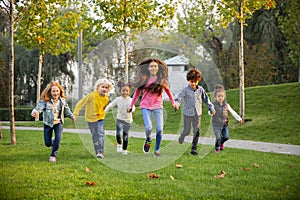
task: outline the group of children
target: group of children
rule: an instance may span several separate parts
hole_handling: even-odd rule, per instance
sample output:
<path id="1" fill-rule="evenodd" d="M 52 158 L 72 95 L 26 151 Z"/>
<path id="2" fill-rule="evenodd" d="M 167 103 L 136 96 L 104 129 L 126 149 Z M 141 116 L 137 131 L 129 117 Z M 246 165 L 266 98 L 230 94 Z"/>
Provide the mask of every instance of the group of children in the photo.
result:
<path id="1" fill-rule="evenodd" d="M 225 88 L 221 85 L 217 85 L 214 92 L 215 102 L 210 102 L 209 98 L 203 87 L 198 85 L 202 78 L 201 72 L 195 68 L 190 69 L 186 76 L 188 84 L 180 93 L 175 100 L 168 86 L 168 68 L 164 62 L 156 58 L 152 58 L 144 61 L 138 65 L 136 80 L 133 84 L 120 81 L 118 85 L 120 96 L 115 98 L 110 104 L 107 94 L 113 86 L 111 82 L 105 78 L 101 79 L 96 83 L 94 91 L 88 94 L 79 101 L 76 105 L 73 114 L 66 101 L 63 89 L 58 82 L 51 82 L 42 93 L 41 100 L 39 104 L 34 108 L 31 115 L 38 118 L 39 113 L 43 112 L 44 132 L 44 142 L 47 147 L 52 147 L 49 162 L 56 162 L 56 155 L 60 145 L 62 133 L 64 116 L 69 117 L 75 122 L 81 109 L 85 106 L 85 119 L 91 132 L 94 149 L 97 158 L 104 158 L 104 122 L 106 113 L 113 107 L 118 107 L 116 127 L 117 152 L 121 152 L 125 155 L 127 154 L 128 138 L 129 131 L 133 120 L 132 114 L 135 110 L 135 105 L 141 94 L 140 106 L 143 118 L 146 136 L 143 147 L 143 153 L 149 153 L 152 142 L 151 138 L 152 126 L 152 115 L 154 115 L 156 132 L 154 156 L 159 158 L 161 154 L 160 150 L 163 133 L 163 101 L 162 96 L 163 90 L 167 94 L 172 105 L 175 110 L 179 109 L 181 103 L 183 102 L 182 110 L 184 118 L 184 128 L 177 141 L 182 144 L 185 138 L 190 132 L 192 125 L 193 129 L 193 139 L 190 155 L 197 155 L 197 149 L 200 133 L 200 126 L 202 111 L 202 101 L 206 104 L 212 119 L 213 130 L 216 137 L 215 148 L 216 153 L 224 149 L 224 142 L 229 139 L 228 124 L 228 110 L 239 122 L 243 122 L 241 118 L 230 106 L 225 99 Z M 133 87 L 137 88 L 131 99 L 130 95 L 130 89 Z M 51 138 L 53 130 L 56 136 Z"/>

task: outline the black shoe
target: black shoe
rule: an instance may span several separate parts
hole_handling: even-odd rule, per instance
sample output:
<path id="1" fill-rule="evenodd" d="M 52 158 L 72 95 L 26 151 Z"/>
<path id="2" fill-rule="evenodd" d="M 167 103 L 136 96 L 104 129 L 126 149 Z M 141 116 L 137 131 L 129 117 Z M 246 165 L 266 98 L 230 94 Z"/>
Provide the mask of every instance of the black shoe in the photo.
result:
<path id="1" fill-rule="evenodd" d="M 151 144 L 151 141 L 147 141 L 147 139 L 144 144 L 143 149 L 144 153 L 149 153 L 150 148 Z"/>
<path id="2" fill-rule="evenodd" d="M 194 155 L 194 156 L 198 155 L 197 151 L 196 150 L 192 150 L 190 153 L 190 155 Z"/>
<path id="3" fill-rule="evenodd" d="M 184 141 L 185 137 L 181 135 L 180 136 L 178 139 L 179 144 L 182 144 Z"/>

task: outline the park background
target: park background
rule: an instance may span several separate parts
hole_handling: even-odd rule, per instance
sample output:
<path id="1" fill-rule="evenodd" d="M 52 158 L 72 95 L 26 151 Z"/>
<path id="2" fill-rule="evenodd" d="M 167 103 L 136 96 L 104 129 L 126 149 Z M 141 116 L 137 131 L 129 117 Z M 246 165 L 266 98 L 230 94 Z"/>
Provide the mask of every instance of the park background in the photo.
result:
<path id="1" fill-rule="evenodd" d="M 150 28 L 161 28 L 169 34 L 181 34 L 201 45 L 206 51 L 217 68 L 228 92 L 228 99 L 238 112 L 239 106 L 239 86 L 240 82 L 239 65 L 239 43 L 241 38 L 239 13 L 240 3 L 249 2 L 245 6 L 248 17 L 245 21 L 243 34 L 245 75 L 246 118 L 250 120 L 241 127 L 231 120 L 232 138 L 299 145 L 299 105 L 299 74 L 299 2 L 295 0 L 287 1 L 282 0 L 246 1 L 184 1 L 180 4 L 173 0 L 163 1 L 92 1 L 74 1 L 51 0 L 38 2 L 32 1 L 15 1 L 15 14 L 11 16 L 9 1 L 0 1 L 1 8 L 0 37 L 0 77 L 0 103 L 1 121 L 10 121 L 11 108 L 12 98 L 14 103 L 15 120 L 30 121 L 25 124 L 17 122 L 16 126 L 42 126 L 41 122 L 34 123 L 29 114 L 36 102 L 39 82 L 41 91 L 52 79 L 60 82 L 69 96 L 75 95 L 68 100 L 72 108 L 78 100 L 80 95 L 74 92 L 80 85 L 76 78 L 81 60 L 82 83 L 94 83 L 100 74 L 116 82 L 124 77 L 128 66 L 129 79 L 134 79 L 135 66 L 146 57 L 157 57 L 164 60 L 177 56 L 178 52 L 167 51 L 167 48 L 142 48 L 130 52 L 130 45 L 124 36 L 138 35 Z M 154 172 L 160 175 L 160 179 L 150 179 L 146 173 L 139 174 L 125 173 L 108 168 L 92 157 L 83 147 L 77 134 L 65 133 L 60 160 L 65 160 L 52 166 L 44 158 L 48 151 L 43 147 L 40 131 L 17 131 L 17 145 L 11 145 L 11 132 L 4 130 L 1 142 L 1 196 L 5 199 L 237 199 L 299 199 L 299 156 L 256 152 L 229 148 L 220 157 L 210 154 L 201 160 L 190 157 L 187 152 L 172 164 Z M 116 51 L 112 53 L 104 67 L 92 68 L 85 61 L 102 43 L 114 38 Z M 177 133 L 178 129 L 172 129 L 177 122 L 180 114 L 167 109 L 169 124 L 166 124 L 168 133 Z M 14 63 L 12 73 L 10 17 L 14 19 Z M 132 138 L 131 151 L 139 152 L 141 140 Z M 227 173 L 224 179 L 215 179 L 213 175 L 219 175 L 221 169 Z M 114 122 L 111 112 L 106 126 L 113 129 Z M 204 116 L 204 130 L 208 128 L 209 118 Z M 194 61 L 185 68 L 199 67 Z M 183 169 L 176 169 L 175 163 L 182 163 Z M 85 94 L 93 88 L 86 88 L 81 95 Z M 95 182 L 94 186 L 87 185 L 86 181 Z M 207 89 L 205 81 L 200 84 Z M 66 126 L 75 127 L 67 121 Z M 89 77 L 96 69 L 95 76 Z M 138 117 L 137 124 L 141 126 Z M 129 47 L 126 52 L 126 43 Z"/>

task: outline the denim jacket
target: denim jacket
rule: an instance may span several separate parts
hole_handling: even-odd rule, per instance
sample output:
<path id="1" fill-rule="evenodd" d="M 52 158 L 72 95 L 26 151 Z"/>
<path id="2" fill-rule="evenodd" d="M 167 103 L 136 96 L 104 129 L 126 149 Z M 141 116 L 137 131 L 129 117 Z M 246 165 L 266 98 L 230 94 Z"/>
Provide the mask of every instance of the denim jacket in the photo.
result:
<path id="1" fill-rule="evenodd" d="M 53 127 L 54 117 L 53 104 L 52 100 L 51 100 L 47 102 L 45 100 L 41 100 L 37 106 L 32 110 L 32 114 L 35 112 L 39 112 L 39 113 L 43 112 L 43 123 L 48 126 Z M 67 103 L 65 98 L 60 98 L 60 104 L 58 105 L 59 115 L 58 119 L 59 118 L 61 119 L 61 123 L 64 123 L 64 116 L 67 117 L 72 118 L 73 114 L 70 109 Z"/>

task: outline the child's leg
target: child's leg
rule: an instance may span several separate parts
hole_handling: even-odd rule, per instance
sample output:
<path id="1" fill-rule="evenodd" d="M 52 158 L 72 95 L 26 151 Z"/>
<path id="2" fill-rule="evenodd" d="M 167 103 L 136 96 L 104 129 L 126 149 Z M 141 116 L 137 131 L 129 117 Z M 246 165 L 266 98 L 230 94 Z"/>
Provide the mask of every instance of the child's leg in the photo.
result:
<path id="1" fill-rule="evenodd" d="M 121 121 L 117 119 L 116 124 L 116 137 L 117 143 L 121 145 L 122 144 L 121 135 L 122 125 Z"/>
<path id="2" fill-rule="evenodd" d="M 54 125 L 53 127 L 55 134 L 55 139 L 53 144 L 51 156 L 56 156 L 56 152 L 57 152 L 60 146 L 62 136 L 63 126 L 60 122 L 59 124 Z"/>
<path id="3" fill-rule="evenodd" d="M 128 142 L 128 135 L 131 125 L 132 124 L 128 123 L 124 122 L 123 127 L 123 150 L 127 150 Z"/>
<path id="4" fill-rule="evenodd" d="M 152 112 L 154 112 L 154 116 L 156 125 L 156 144 L 155 151 L 160 151 L 160 146 L 162 141 L 163 129 L 163 109 L 156 109 Z"/>
<path id="5" fill-rule="evenodd" d="M 52 136 L 53 128 L 51 128 L 51 127 L 44 124 L 44 142 L 45 146 L 49 147 L 52 146 Z"/>
<path id="6" fill-rule="evenodd" d="M 145 131 L 147 141 L 151 141 L 151 137 L 152 125 L 152 119 L 151 117 L 152 111 L 148 109 L 143 108 L 142 110 L 142 114 L 144 123 Z"/>
<path id="7" fill-rule="evenodd" d="M 199 141 L 200 131 L 200 126 L 201 116 L 199 116 L 195 115 L 193 118 L 192 124 L 193 126 L 194 136 L 193 134 L 192 149 L 190 150 L 194 151 L 197 151 L 197 146 Z"/>
<path id="8" fill-rule="evenodd" d="M 215 150 L 220 150 L 221 138 L 221 128 L 219 128 L 213 127 L 214 132 L 216 137 L 215 146 Z"/>
<path id="9" fill-rule="evenodd" d="M 221 143 L 220 141 L 221 145 L 220 143 L 221 149 L 222 151 L 224 148 L 224 144 L 229 138 L 229 133 L 228 126 L 226 125 L 224 126 L 223 127 L 223 128 L 221 132 L 222 138 L 221 139 Z"/>
<path id="10" fill-rule="evenodd" d="M 95 154 L 99 153 L 103 153 L 104 149 L 104 131 L 103 126 L 104 128 L 104 121 L 102 120 L 98 120 L 100 121 L 92 122 L 88 122 L 88 125 L 92 135 L 92 139 L 94 146 Z"/>
<path id="11" fill-rule="evenodd" d="M 192 117 L 188 116 L 183 115 L 185 116 L 183 116 L 184 120 L 184 127 L 182 132 L 178 140 L 179 143 L 182 144 L 184 140 L 185 137 L 190 134 L 191 127 Z"/>

